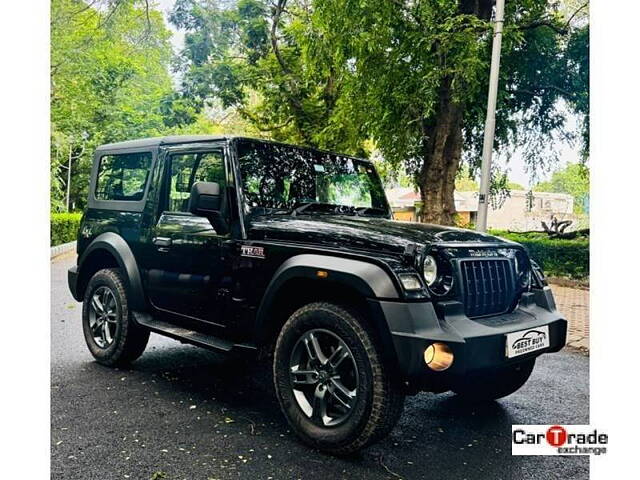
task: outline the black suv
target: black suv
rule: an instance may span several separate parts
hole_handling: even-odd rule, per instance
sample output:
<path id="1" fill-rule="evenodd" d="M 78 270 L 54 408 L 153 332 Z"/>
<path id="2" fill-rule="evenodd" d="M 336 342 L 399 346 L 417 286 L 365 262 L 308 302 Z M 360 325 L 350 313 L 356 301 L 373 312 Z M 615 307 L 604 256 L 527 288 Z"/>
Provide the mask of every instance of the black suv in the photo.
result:
<path id="1" fill-rule="evenodd" d="M 496 399 L 513 393 L 527 381 L 539 354 L 559 351 L 565 344 L 567 323 L 558 312 L 541 271 L 519 244 L 464 229 L 394 221 L 375 167 L 367 160 L 262 140 L 224 136 L 182 136 L 138 140 L 100 146 L 95 155 L 88 204 L 78 235 L 78 262 L 67 274 L 72 294 L 83 306 L 83 328 L 88 348 L 99 363 L 116 366 L 133 361 L 143 353 L 151 332 L 236 356 L 257 355 L 273 359 L 274 387 L 284 414 L 297 436 L 312 446 L 338 455 L 353 452 L 388 435 L 401 414 L 405 395 L 421 391 L 442 392 L 451 390 L 473 401 Z"/>

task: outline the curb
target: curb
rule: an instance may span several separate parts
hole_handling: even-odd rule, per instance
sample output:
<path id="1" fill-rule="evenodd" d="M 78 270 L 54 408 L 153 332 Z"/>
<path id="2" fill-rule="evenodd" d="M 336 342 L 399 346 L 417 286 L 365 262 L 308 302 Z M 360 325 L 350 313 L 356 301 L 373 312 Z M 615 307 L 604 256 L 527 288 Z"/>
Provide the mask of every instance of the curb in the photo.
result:
<path id="1" fill-rule="evenodd" d="M 70 251 L 75 250 L 77 241 L 74 241 L 63 244 L 50 247 L 51 253 L 50 258 L 52 259 Z"/>

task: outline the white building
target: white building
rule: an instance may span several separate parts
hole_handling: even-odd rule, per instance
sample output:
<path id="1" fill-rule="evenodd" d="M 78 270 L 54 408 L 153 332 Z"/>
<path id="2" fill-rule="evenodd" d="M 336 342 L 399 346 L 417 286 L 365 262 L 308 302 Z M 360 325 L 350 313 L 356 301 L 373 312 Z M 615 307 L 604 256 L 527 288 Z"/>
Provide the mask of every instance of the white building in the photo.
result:
<path id="1" fill-rule="evenodd" d="M 570 195 L 566 194 L 543 192 L 528 192 L 514 189 L 499 207 L 494 209 L 490 203 L 487 222 L 489 228 L 495 229 L 519 231 L 542 230 L 541 222 L 545 220 L 549 224 L 551 217 L 555 216 L 560 220 L 573 220 L 575 226 L 576 218 L 573 212 L 574 198 Z M 415 203 L 420 201 L 420 195 L 411 188 L 399 187 L 387 191 L 387 196 L 394 211 L 395 219 L 412 221 L 416 221 Z M 459 192 L 455 191 L 454 198 L 460 224 L 475 224 L 477 216 L 478 192 Z"/>

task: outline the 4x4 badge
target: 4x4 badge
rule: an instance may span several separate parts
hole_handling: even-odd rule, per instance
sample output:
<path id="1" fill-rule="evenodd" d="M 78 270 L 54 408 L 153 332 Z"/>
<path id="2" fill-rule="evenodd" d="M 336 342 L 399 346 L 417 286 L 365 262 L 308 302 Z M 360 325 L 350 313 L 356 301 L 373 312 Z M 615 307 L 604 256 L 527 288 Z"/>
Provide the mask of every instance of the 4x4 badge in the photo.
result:
<path id="1" fill-rule="evenodd" d="M 241 245 L 241 256 L 247 257 L 258 258 L 265 258 L 264 249 L 263 247 L 245 245 Z"/>

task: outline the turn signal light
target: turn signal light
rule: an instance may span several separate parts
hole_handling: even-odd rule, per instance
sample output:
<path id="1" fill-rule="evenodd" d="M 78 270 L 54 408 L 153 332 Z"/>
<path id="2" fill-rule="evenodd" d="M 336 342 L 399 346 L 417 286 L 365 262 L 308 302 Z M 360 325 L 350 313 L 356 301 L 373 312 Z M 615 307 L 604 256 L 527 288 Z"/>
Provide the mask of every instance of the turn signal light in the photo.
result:
<path id="1" fill-rule="evenodd" d="M 452 364 L 454 360 L 454 356 L 452 351 L 446 343 L 435 342 L 427 347 L 424 353 L 424 359 L 427 367 L 435 371 L 443 371 L 449 368 Z"/>

